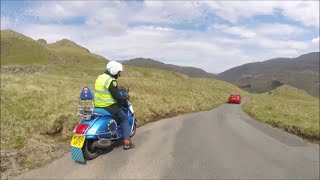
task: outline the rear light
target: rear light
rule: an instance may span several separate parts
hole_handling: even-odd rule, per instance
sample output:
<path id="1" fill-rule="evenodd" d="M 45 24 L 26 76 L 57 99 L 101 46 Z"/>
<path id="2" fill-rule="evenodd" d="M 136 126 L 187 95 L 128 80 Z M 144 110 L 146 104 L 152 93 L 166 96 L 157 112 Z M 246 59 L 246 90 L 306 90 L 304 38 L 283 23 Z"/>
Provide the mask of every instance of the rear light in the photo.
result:
<path id="1" fill-rule="evenodd" d="M 90 125 L 86 124 L 79 124 L 76 128 L 75 133 L 81 134 L 85 134 L 84 133 L 88 127 Z"/>

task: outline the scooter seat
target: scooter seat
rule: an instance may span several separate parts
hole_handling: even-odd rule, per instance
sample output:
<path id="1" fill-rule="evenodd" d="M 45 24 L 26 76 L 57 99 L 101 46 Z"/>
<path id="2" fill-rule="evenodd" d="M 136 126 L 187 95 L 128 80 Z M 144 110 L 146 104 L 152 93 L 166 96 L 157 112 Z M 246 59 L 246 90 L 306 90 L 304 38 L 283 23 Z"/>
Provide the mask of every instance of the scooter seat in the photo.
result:
<path id="1" fill-rule="evenodd" d="M 94 113 L 96 115 L 104 116 L 108 115 L 111 116 L 111 115 L 106 109 L 102 108 L 94 108 L 93 114 Z"/>

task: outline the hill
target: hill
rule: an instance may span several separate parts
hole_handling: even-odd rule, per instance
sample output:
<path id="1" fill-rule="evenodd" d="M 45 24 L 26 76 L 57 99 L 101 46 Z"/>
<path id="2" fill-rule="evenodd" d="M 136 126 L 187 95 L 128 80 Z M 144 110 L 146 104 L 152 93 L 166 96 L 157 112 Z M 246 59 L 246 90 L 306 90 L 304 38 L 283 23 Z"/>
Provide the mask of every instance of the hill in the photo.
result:
<path id="1" fill-rule="evenodd" d="M 36 41 L 19 33 L 7 30 L 1 32 L 1 133 L 1 173 L 2 177 L 19 173 L 26 169 L 32 169 L 42 165 L 66 153 L 69 149 L 70 138 L 74 128 L 79 121 L 77 114 L 78 99 L 82 87 L 88 85 L 94 88 L 94 83 L 98 75 L 105 71 L 106 59 L 102 57 L 89 52 L 68 40 L 64 40 L 50 45 L 42 42 Z M 156 69 L 138 67 L 125 65 L 125 71 L 119 80 L 119 84 L 126 87 L 131 86 L 130 96 L 138 121 L 139 126 L 162 118 L 184 113 L 211 109 L 225 102 L 228 95 L 232 92 L 246 93 L 234 85 L 218 80 L 204 78 L 200 79 L 187 78 L 185 75 L 175 72 Z"/>
<path id="2" fill-rule="evenodd" d="M 22 34 L 11 30 L 1 30 L 1 66 L 12 65 L 26 66 L 35 65 L 45 65 L 75 63 L 79 63 L 83 65 L 87 65 L 91 63 L 99 63 L 99 60 L 107 60 L 102 57 L 95 54 L 90 53 L 86 48 L 80 46 L 73 42 L 69 40 L 64 39 L 55 43 L 49 44 L 45 43 L 44 44 L 45 40 L 39 40 L 37 41 Z"/>
<path id="3" fill-rule="evenodd" d="M 128 65 L 141 67 L 154 68 L 164 70 L 172 71 L 181 73 L 193 78 L 214 78 L 215 76 L 214 74 L 210 73 L 209 73 L 199 68 L 192 67 L 180 66 L 170 64 L 166 64 L 149 58 L 137 58 L 133 59 L 127 60 L 122 60 L 121 62 Z"/>
<path id="4" fill-rule="evenodd" d="M 217 75 L 217 78 L 231 83 L 251 92 L 261 93 L 269 91 L 274 89 L 284 84 L 304 90 L 311 95 L 319 97 L 319 52 L 314 52 L 302 55 L 296 58 L 277 58 L 265 61 L 246 64 L 230 69 L 224 72 Z"/>
<path id="5" fill-rule="evenodd" d="M 61 50 L 66 51 L 66 50 L 78 52 L 90 53 L 91 52 L 87 49 L 67 39 L 63 39 L 61 40 L 56 42 L 48 45 L 50 47 L 56 50 Z"/>
<path id="6" fill-rule="evenodd" d="M 315 97 L 311 96 L 304 91 L 291 87 L 287 85 L 283 85 L 269 92 L 255 95 L 251 95 L 250 99 L 243 107 L 244 111 L 246 112 L 257 120 L 271 125 L 275 127 L 280 128 L 290 133 L 292 133 L 304 138 L 318 143 L 320 142 L 319 125 L 319 99 Z"/>
<path id="7" fill-rule="evenodd" d="M 2 31 L 1 32 L 1 65 L 9 65 L 7 64 L 13 65 L 17 64 L 21 65 L 34 64 L 47 64 L 54 58 L 50 53 L 47 47 L 42 44 L 42 43 L 35 41 L 32 39 L 19 33 L 9 30 L 4 30 Z"/>

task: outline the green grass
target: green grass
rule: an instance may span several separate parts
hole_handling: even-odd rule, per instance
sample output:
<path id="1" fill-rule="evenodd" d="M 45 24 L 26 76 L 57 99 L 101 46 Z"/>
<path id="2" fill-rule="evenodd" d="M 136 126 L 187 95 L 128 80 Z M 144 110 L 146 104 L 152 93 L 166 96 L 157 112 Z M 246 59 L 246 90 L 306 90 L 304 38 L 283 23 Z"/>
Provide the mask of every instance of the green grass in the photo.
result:
<path id="1" fill-rule="evenodd" d="M 56 50 L 73 52 L 77 51 L 75 52 L 82 52 L 87 53 L 90 51 L 83 47 L 82 47 L 71 41 L 66 39 L 64 39 L 59 41 L 58 41 L 54 43 L 48 45 L 48 47 L 49 47 Z"/>
<path id="2" fill-rule="evenodd" d="M 88 52 L 84 49 L 68 41 L 62 41 L 49 45 L 43 44 L 13 31 L 1 31 L 1 68 L 7 68 L 13 66 L 24 68 L 35 67 L 30 71 L 18 71 L 21 73 L 3 73 L 9 71 L 1 71 L 1 152 L 17 153 L 14 157 L 1 156 L 1 173 L 7 175 L 18 173 L 21 169 L 38 167 L 60 156 L 69 150 L 70 137 L 74 128 L 80 120 L 77 116 L 77 108 L 80 92 L 84 86 L 88 85 L 93 88 L 95 80 L 105 69 L 106 59 L 102 57 Z M 257 119 L 310 139 L 319 139 L 319 99 L 314 98 L 301 91 L 284 86 L 269 93 L 257 95 L 249 94 L 230 84 L 219 80 L 189 78 L 185 75 L 173 72 L 154 69 L 125 66 L 125 71 L 119 80 L 119 84 L 126 87 L 130 86 L 131 101 L 134 107 L 139 126 L 140 125 L 174 115 L 211 109 L 225 102 L 230 93 L 238 92 L 245 96 L 251 96 L 250 101 L 244 106 L 244 110 Z M 32 73 L 40 65 L 45 66 L 47 70 Z"/>
<path id="3" fill-rule="evenodd" d="M 250 99 L 243 107 L 244 111 L 250 115 L 257 120 L 271 125 L 297 135 L 308 140 L 318 142 L 320 141 L 319 128 L 319 99 L 309 95 L 305 92 L 289 86 L 284 85 L 270 92 L 256 95 L 251 95 Z"/>
<path id="4" fill-rule="evenodd" d="M 103 72 L 104 66 L 100 68 L 96 67 L 89 73 L 84 67 L 68 66 L 64 65 L 45 73 L 39 73 L 19 75 L 5 74 L 1 74 L 1 118 L 2 122 L 1 147 L 5 149 L 17 149 L 15 144 L 10 143 L 12 139 L 19 137 L 17 141 L 21 144 L 34 136 L 40 135 L 60 135 L 65 138 L 69 137 L 78 120 L 76 112 L 79 94 L 83 86 L 88 85 L 93 88 L 94 82 L 97 76 Z M 136 110 L 136 115 L 139 120 L 138 123 L 143 124 L 156 118 L 163 117 L 172 114 L 176 114 L 210 109 L 222 103 L 224 103 L 228 94 L 234 91 L 242 92 L 241 90 L 231 85 L 221 81 L 205 79 L 188 79 L 184 76 L 180 74 L 172 72 L 150 70 L 136 67 L 127 67 L 123 77 L 119 79 L 120 85 L 131 86 L 131 100 Z M 62 67 L 66 71 L 61 71 Z M 23 136 L 24 140 L 20 140 Z"/>
<path id="5" fill-rule="evenodd" d="M 64 64 L 81 64 L 85 66 L 91 65 L 88 63 L 100 63 L 98 62 L 105 59 L 97 55 L 91 53 L 84 48 L 79 46 L 72 42 L 67 40 L 62 40 L 52 44 L 44 44 L 40 42 L 34 40 L 19 33 L 9 30 L 1 30 L 1 65 L 17 65 L 21 66 L 34 65 Z"/>
<path id="6" fill-rule="evenodd" d="M 1 65 L 17 65 L 44 64 L 48 64 L 49 61 L 51 57 L 49 52 L 47 48 L 38 42 L 35 41 L 30 38 L 27 37 L 15 32 L 7 30 L 3 31 L 1 31 Z"/>
<path id="7" fill-rule="evenodd" d="M 18 158 L 1 157 L 1 162 L 15 162 L 15 164 L 9 163 L 1 163 L 1 168 L 5 174 L 14 174 L 24 169 L 37 167 L 63 154 L 69 150 L 70 137 L 74 128 L 80 120 L 77 116 L 77 108 L 80 92 L 84 86 L 88 85 L 93 88 L 97 76 L 104 72 L 107 61 L 102 57 L 88 52 L 67 42 L 67 48 L 63 47 L 65 43 L 57 43 L 53 46 L 40 43 L 22 35 L 11 31 L 1 31 L 1 57 L 1 68 L 15 66 L 26 68 L 36 65 L 41 64 L 47 67 L 46 71 L 18 73 L 1 73 L 1 152 L 16 152 Z M 199 79 L 193 79 L 178 73 L 153 69 L 126 66 L 123 75 L 119 80 L 119 84 L 130 88 L 131 101 L 135 110 L 139 125 L 170 116 L 185 113 L 211 109 L 225 102 L 231 92 L 245 93 L 235 86 L 219 80 Z M 26 53 L 29 47 L 33 50 L 34 54 Z M 19 52 L 22 56 L 16 56 Z M 47 56 L 39 56 L 43 53 Z M 13 166 L 18 167 L 13 170 Z"/>
<path id="8" fill-rule="evenodd" d="M 81 64 L 64 64 L 52 66 L 47 72 L 40 72 L 29 74 L 1 74 L 1 150 L 8 152 L 18 152 L 21 159 L 19 166 L 22 169 L 26 168 L 37 167 L 61 155 L 68 150 L 72 131 L 78 122 L 77 111 L 78 100 L 82 87 L 88 85 L 93 88 L 96 79 L 104 70 L 106 62 L 102 61 L 99 63 L 94 63 L 90 66 L 86 66 Z M 243 91 L 232 85 L 219 80 L 199 79 L 189 79 L 184 75 L 173 72 L 135 67 L 126 66 L 123 75 L 119 80 L 119 84 L 126 87 L 131 86 L 130 95 L 136 114 L 139 126 L 149 122 L 173 115 L 211 109 L 225 102 L 230 92 L 239 92 L 243 93 Z M 58 151 L 49 151 L 59 146 L 64 147 Z"/>

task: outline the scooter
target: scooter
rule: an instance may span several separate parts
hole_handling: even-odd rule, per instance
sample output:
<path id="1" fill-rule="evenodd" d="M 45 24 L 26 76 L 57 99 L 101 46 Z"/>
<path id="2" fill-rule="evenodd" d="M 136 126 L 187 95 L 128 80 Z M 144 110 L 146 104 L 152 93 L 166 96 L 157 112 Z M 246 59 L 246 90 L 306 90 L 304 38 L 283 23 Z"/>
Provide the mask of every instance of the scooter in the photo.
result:
<path id="1" fill-rule="evenodd" d="M 72 159 L 77 162 L 83 163 L 87 160 L 92 160 L 99 156 L 102 150 L 108 148 L 117 142 L 123 139 L 123 133 L 121 128 L 117 123 L 117 117 L 113 117 L 108 111 L 102 108 L 95 108 L 93 103 L 94 97 L 93 91 L 86 85 L 82 90 L 80 95 L 80 99 L 78 109 L 78 114 L 81 118 L 80 123 L 75 127 L 73 131 L 73 135 L 71 141 L 71 150 L 70 150 Z M 135 135 L 136 131 L 136 119 L 134 113 L 133 107 L 129 100 L 121 105 L 122 108 L 128 117 L 129 122 L 129 126 L 131 130 L 131 137 Z M 128 91 L 121 87 L 120 94 L 124 96 L 128 96 Z"/>

